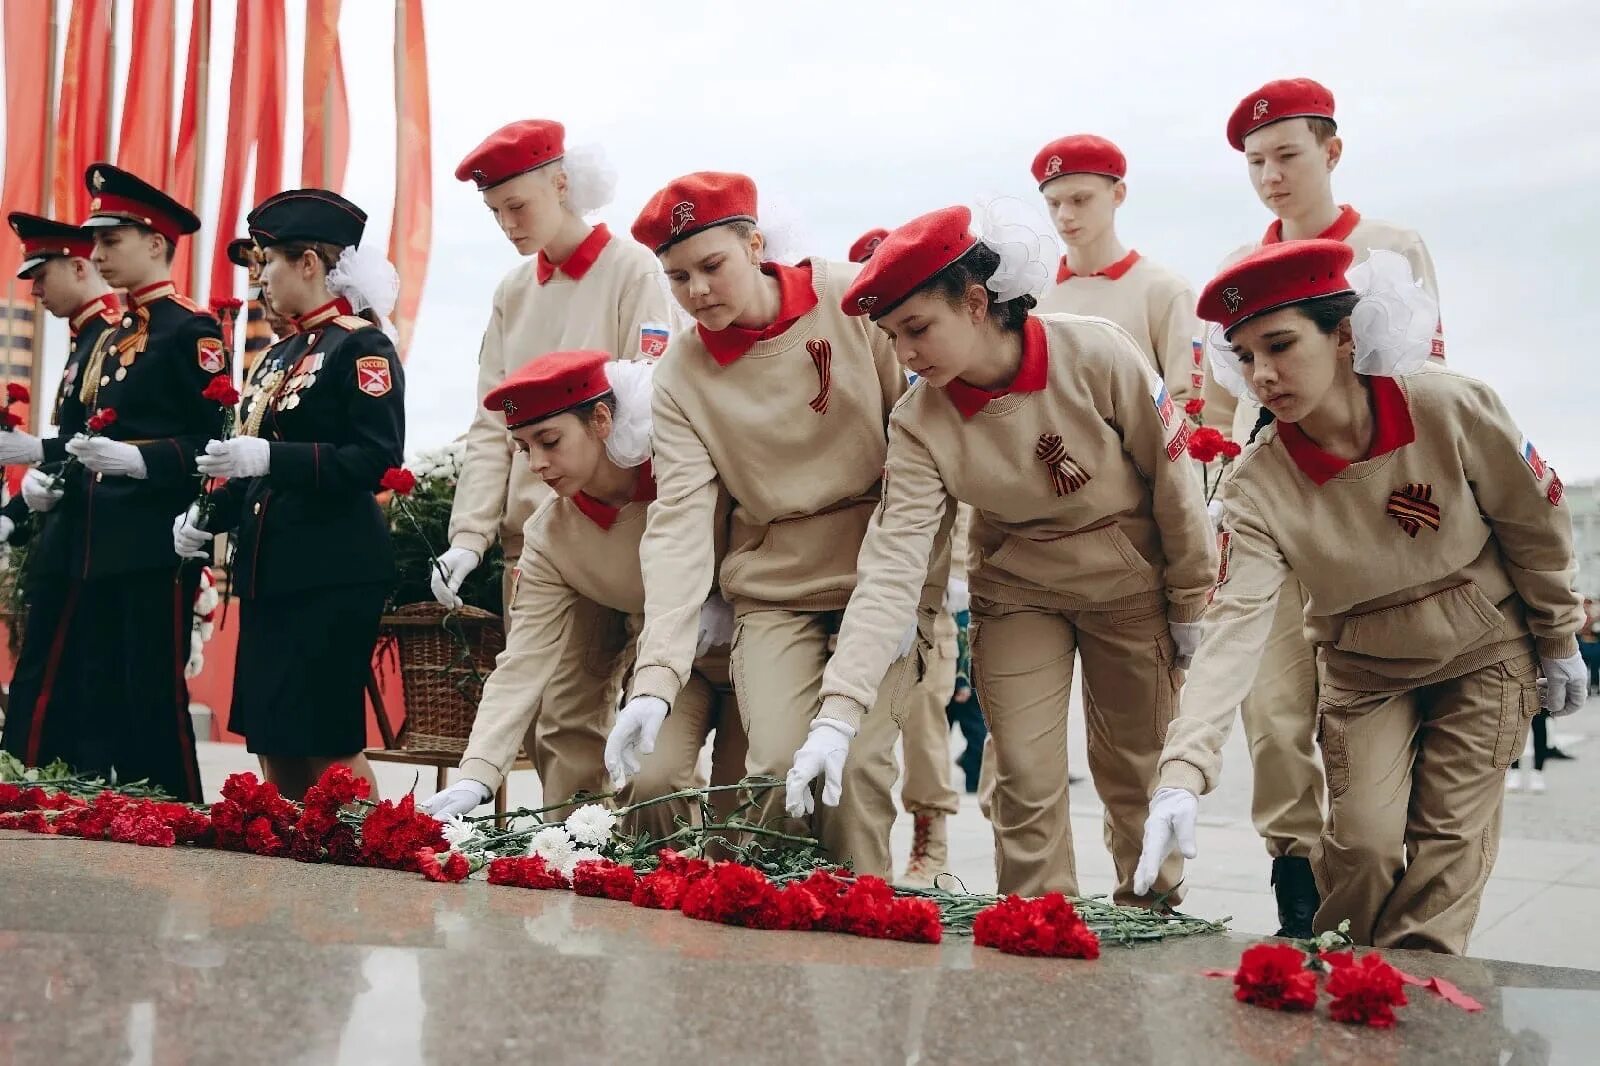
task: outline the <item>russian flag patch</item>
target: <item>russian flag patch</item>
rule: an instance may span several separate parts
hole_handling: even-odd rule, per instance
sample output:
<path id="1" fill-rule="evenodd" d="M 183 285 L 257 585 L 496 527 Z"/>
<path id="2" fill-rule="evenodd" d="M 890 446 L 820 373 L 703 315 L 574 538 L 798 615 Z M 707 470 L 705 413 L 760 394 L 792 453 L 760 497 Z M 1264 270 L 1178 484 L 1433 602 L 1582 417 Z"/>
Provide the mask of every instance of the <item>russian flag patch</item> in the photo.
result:
<path id="1" fill-rule="evenodd" d="M 1523 436 L 1520 445 L 1520 453 L 1523 460 L 1538 481 L 1542 481 L 1548 468 L 1537 452 L 1532 442 Z"/>
<path id="2" fill-rule="evenodd" d="M 1175 412 L 1175 408 L 1165 383 L 1158 375 L 1153 377 L 1151 394 L 1153 402 L 1164 427 L 1170 428 Z"/>

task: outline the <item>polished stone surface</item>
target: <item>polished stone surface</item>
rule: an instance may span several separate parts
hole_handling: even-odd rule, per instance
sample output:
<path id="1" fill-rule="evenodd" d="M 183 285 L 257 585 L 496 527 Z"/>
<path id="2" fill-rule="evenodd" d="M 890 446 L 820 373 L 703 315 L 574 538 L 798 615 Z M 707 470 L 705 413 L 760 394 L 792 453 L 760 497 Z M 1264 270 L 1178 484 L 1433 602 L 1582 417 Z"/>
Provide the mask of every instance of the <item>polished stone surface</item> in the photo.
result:
<path id="1" fill-rule="evenodd" d="M 1107 949 L 1098 962 L 1018 959 L 954 939 L 938 947 L 875 942 L 829 934 L 767 933 L 732 929 L 559 892 L 533 892 L 478 884 L 434 885 L 414 876 L 185 849 L 154 849 L 0 832 L 0 1064 L 408 1063 L 773 1063 L 1413 1063 L 1589 1063 L 1600 1046 L 1600 973 L 1395 953 L 1396 962 L 1420 976 L 1447 976 L 1488 1008 L 1472 1016 L 1418 993 L 1395 1032 L 1354 1030 L 1318 1016 L 1278 1014 L 1234 1003 L 1228 982 L 1199 975 L 1207 967 L 1232 967 L 1248 937 L 1210 936 L 1132 949 Z"/>

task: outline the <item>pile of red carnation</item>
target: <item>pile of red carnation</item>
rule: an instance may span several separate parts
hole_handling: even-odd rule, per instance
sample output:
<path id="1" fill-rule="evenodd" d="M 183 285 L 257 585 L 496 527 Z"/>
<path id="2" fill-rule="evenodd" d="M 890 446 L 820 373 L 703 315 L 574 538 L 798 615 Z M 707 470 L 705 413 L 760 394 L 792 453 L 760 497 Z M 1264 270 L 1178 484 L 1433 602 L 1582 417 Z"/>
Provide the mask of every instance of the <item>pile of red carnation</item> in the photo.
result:
<path id="1" fill-rule="evenodd" d="M 387 800 L 379 801 L 361 823 L 359 860 L 362 864 L 382 868 L 419 872 L 423 869 L 419 853 L 424 849 L 435 852 L 446 849 L 446 843 L 440 823 L 427 814 L 416 811 L 414 797 L 408 793 L 397 802 Z"/>
<path id="2" fill-rule="evenodd" d="M 88 802 L 63 792 L 47 793 L 38 786 L 23 787 L 0 783 L 0 812 L 0 829 L 12 829 L 47 835 L 60 835 L 160 847 L 200 841 L 211 829 L 210 819 L 202 812 L 179 803 L 130 798 L 107 790 Z"/>
<path id="3" fill-rule="evenodd" d="M 1062 893 L 1053 892 L 1041 897 L 1029 898 L 1008 895 L 976 916 L 973 929 L 975 943 L 1011 954 L 1046 957 L 1096 959 L 1100 952 L 1099 940 Z"/>
<path id="4" fill-rule="evenodd" d="M 1406 985 L 1428 988 L 1453 1005 L 1470 1012 L 1483 1010 L 1479 1003 L 1442 978 L 1423 980 L 1398 970 L 1373 951 L 1357 959 L 1353 951 L 1323 952 L 1313 957 L 1298 948 L 1283 944 L 1259 944 L 1244 951 L 1237 971 L 1207 971 L 1207 975 L 1232 977 L 1237 1001 L 1276 1010 L 1313 1011 L 1319 999 L 1319 978 L 1326 973 L 1330 1017 L 1339 1022 L 1387 1029 L 1397 1024 L 1394 1008 L 1407 1005 Z"/>

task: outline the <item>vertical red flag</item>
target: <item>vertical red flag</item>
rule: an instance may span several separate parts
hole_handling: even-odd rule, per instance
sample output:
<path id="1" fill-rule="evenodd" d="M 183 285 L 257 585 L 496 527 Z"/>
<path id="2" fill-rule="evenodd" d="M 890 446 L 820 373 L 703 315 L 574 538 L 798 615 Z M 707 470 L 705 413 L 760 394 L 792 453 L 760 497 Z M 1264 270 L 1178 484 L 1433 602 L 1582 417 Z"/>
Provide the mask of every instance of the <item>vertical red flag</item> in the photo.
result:
<path id="1" fill-rule="evenodd" d="M 53 199 L 49 214 L 66 222 L 82 222 L 87 216 L 89 195 L 82 178 L 90 163 L 108 158 L 111 103 L 111 56 L 113 0 L 73 0 L 62 68 L 52 168 Z"/>
<path id="2" fill-rule="evenodd" d="M 204 156 L 208 94 L 211 11 L 211 0 L 192 0 L 185 81 L 174 154 L 170 193 L 200 215 L 204 168 L 200 162 Z M 173 276 L 179 288 L 186 293 L 200 293 L 199 257 L 195 240 L 180 241 L 174 263 Z"/>
<path id="3" fill-rule="evenodd" d="M 286 38 L 284 0 L 252 0 L 252 6 L 260 10 L 259 34 L 251 42 L 252 49 L 258 53 L 259 73 L 262 82 L 260 107 L 255 133 L 256 143 L 254 197 L 251 206 L 282 190 L 283 162 L 286 115 Z"/>
<path id="4" fill-rule="evenodd" d="M 341 0 L 307 0 L 303 89 L 303 137 L 301 182 L 303 186 L 341 190 L 347 165 L 350 141 L 349 106 L 343 69 L 338 27 Z"/>
<path id="5" fill-rule="evenodd" d="M 170 193 L 173 161 L 172 126 L 176 0 L 134 0 L 130 54 L 116 164 Z"/>
<path id="6" fill-rule="evenodd" d="M 47 188 L 47 136 L 53 92 L 53 4 L 18 2 L 4 3 L 3 23 L 4 35 L 6 130 L 3 186 L 0 190 L 0 214 L 18 210 L 40 214 L 45 207 Z M 28 283 L 14 277 L 21 261 L 20 245 L 8 231 L 0 240 L 0 282 L 3 340 L 3 370 L 6 382 L 28 383 L 34 393 L 38 393 L 35 334 L 40 325 Z M 28 428 L 37 428 L 33 409 L 26 414 Z"/>
<path id="7" fill-rule="evenodd" d="M 210 273 L 209 298 L 212 303 L 231 298 L 235 289 L 234 266 L 227 256 L 227 245 L 236 235 L 246 171 L 256 139 L 259 114 L 262 108 L 261 50 L 256 41 L 264 38 L 268 0 L 237 0 L 231 74 L 227 133 L 223 153 L 223 168 L 214 233 Z"/>
<path id="8" fill-rule="evenodd" d="M 396 0 L 395 69 L 397 126 L 396 192 L 389 253 L 400 277 L 400 291 L 393 319 L 399 335 L 398 351 L 403 360 L 407 352 L 424 285 L 431 246 L 431 124 L 422 0 Z"/>

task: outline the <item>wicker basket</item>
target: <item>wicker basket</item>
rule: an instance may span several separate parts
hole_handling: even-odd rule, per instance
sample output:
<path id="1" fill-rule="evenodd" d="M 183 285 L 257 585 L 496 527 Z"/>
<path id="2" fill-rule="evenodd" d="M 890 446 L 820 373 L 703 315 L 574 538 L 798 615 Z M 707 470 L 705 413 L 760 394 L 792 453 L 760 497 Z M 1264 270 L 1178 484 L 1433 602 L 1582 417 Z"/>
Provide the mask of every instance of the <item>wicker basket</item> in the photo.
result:
<path id="1" fill-rule="evenodd" d="M 435 602 L 404 605 L 381 619 L 380 649 L 396 648 L 407 713 L 395 741 L 398 751 L 460 755 L 465 749 L 483 687 L 505 642 L 501 616 L 468 605 L 451 612 Z"/>

